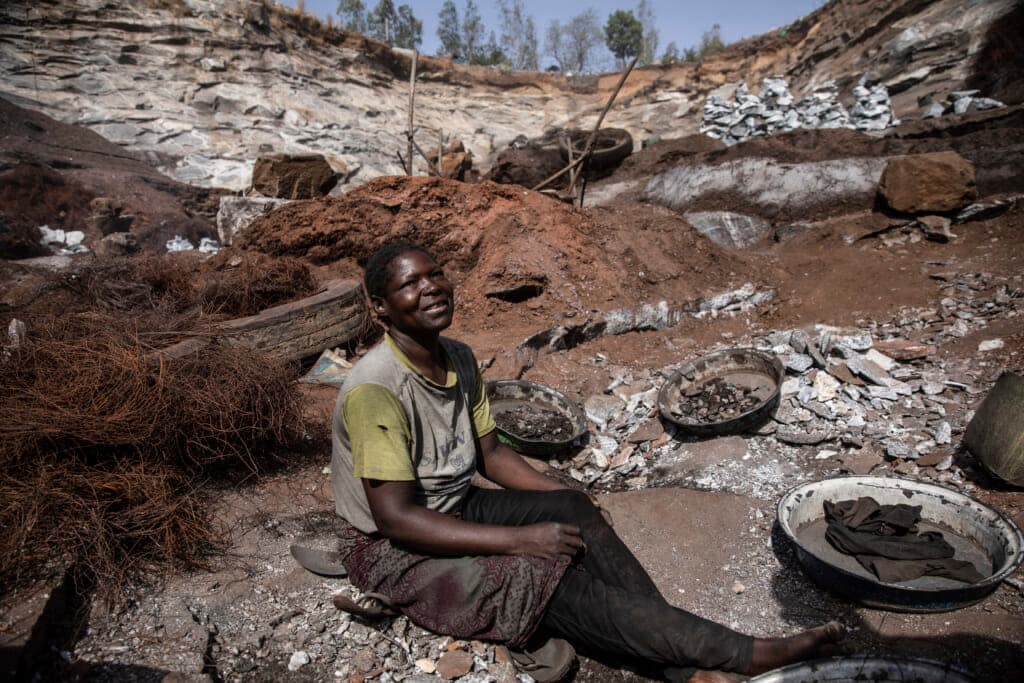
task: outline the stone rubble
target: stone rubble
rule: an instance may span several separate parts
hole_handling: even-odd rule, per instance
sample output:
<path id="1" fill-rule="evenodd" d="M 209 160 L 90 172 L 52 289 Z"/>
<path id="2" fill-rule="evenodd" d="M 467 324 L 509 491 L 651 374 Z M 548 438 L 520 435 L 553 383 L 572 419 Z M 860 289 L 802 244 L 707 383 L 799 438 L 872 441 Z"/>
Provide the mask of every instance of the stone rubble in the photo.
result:
<path id="1" fill-rule="evenodd" d="M 190 251 L 197 248 L 185 237 L 180 235 L 176 235 L 165 243 L 166 252 L 171 252 Z M 219 242 L 210 238 L 204 237 L 200 240 L 198 251 L 205 254 L 213 254 L 218 252 L 222 248 Z"/>
<path id="2" fill-rule="evenodd" d="M 66 231 L 62 229 L 52 229 L 43 224 L 39 229 L 41 236 L 40 243 L 44 246 L 50 248 L 56 253 L 63 255 L 69 255 L 90 252 L 89 248 L 83 243 L 85 236 L 84 232 L 76 230 L 72 231 Z"/>
<path id="3" fill-rule="evenodd" d="M 787 79 L 777 76 L 762 79 L 759 96 L 751 94 L 746 84 L 742 83 L 737 87 L 732 104 L 718 95 L 709 96 L 705 104 L 700 132 L 731 145 L 752 137 L 770 135 L 802 128 L 851 128 L 859 130 L 880 130 L 899 124 L 892 107 L 887 88 L 870 74 L 864 74 L 853 91 L 856 102 L 849 113 L 838 100 L 838 88 L 832 80 L 798 101 L 790 93 Z"/>
<path id="4" fill-rule="evenodd" d="M 922 116 L 923 119 L 936 118 L 949 114 L 961 114 L 969 112 L 989 110 L 1006 106 L 1005 104 L 995 99 L 984 97 L 978 97 L 979 90 L 967 90 L 965 91 L 957 91 L 950 93 L 945 104 L 938 102 L 932 102 Z"/>
<path id="5" fill-rule="evenodd" d="M 583 405 L 591 424 L 589 442 L 570 458 L 552 458 L 548 463 L 592 490 L 602 492 L 678 484 L 772 499 L 800 481 L 841 472 L 864 473 L 876 469 L 929 478 L 946 485 L 970 489 L 962 468 L 969 465 L 954 456 L 955 436 L 963 432 L 972 414 L 967 408 L 984 393 L 984 363 L 943 361 L 934 357 L 935 347 L 985 329 L 991 319 L 1024 315 L 1024 277 L 1004 282 L 987 273 L 938 274 L 944 296 L 936 309 L 902 311 L 895 320 L 881 323 L 866 321 L 854 331 L 816 324 L 811 334 L 802 329 L 774 331 L 744 340 L 730 340 L 731 346 L 752 346 L 779 356 L 788 376 L 781 389 L 782 401 L 774 418 L 747 441 L 747 453 L 740 458 L 707 461 L 715 443 L 726 439 L 696 440 L 677 436 L 672 424 L 665 423 L 665 430 L 647 430 L 649 423 L 659 421 L 658 391 L 662 382 L 682 364 L 635 372 L 610 368 L 613 380 L 602 395 L 589 396 Z M 979 353 L 999 349 L 1001 339 L 980 341 Z"/>

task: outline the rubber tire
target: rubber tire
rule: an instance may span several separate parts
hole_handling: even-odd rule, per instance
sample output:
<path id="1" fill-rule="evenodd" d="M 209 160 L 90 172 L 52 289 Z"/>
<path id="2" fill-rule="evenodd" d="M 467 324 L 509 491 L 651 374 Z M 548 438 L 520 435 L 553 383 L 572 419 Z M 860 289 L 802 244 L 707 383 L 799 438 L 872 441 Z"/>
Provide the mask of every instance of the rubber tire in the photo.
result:
<path id="1" fill-rule="evenodd" d="M 601 128 L 598 133 L 588 166 L 592 170 L 602 170 L 616 167 L 633 152 L 633 140 L 631 134 L 624 129 L 612 128 Z M 574 155 L 581 152 L 590 132 L 573 129 L 567 129 L 568 139 L 574 150 Z M 569 158 L 569 150 L 564 137 L 559 137 L 559 151 L 563 160 L 567 162 Z"/>

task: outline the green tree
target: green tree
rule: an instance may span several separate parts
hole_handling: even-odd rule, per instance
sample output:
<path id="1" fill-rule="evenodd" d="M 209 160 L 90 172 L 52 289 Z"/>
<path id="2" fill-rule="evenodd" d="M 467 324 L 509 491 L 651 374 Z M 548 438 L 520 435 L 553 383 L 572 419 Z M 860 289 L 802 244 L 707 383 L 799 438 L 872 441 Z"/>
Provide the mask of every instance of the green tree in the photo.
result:
<path id="1" fill-rule="evenodd" d="M 590 70 L 595 61 L 595 51 L 601 44 L 604 37 L 597 14 L 593 9 L 589 9 L 573 17 L 562 27 L 562 44 L 566 58 L 565 69 L 576 72 L 585 72 Z"/>
<path id="2" fill-rule="evenodd" d="M 406 4 L 402 4 L 397 9 L 397 15 L 395 24 L 394 39 L 395 45 L 409 49 L 418 49 L 422 42 L 422 21 L 416 18 L 411 7 Z"/>
<path id="3" fill-rule="evenodd" d="M 379 0 L 375 7 L 367 13 L 367 34 L 385 42 L 391 42 L 391 38 L 394 34 L 394 22 L 397 16 L 394 4 L 391 0 Z"/>
<path id="4" fill-rule="evenodd" d="M 471 64 L 487 66 L 503 66 L 507 68 L 511 67 L 510 63 L 502 51 L 498 43 L 494 32 L 491 30 L 488 40 L 476 52 L 470 60 Z"/>
<path id="5" fill-rule="evenodd" d="M 690 62 L 694 62 L 699 61 L 699 54 L 696 47 L 688 47 L 683 50 L 683 55 L 684 61 Z"/>
<path id="6" fill-rule="evenodd" d="M 467 0 L 464 7 L 462 23 L 462 35 L 463 57 L 467 62 L 476 64 L 485 63 L 482 61 L 485 47 L 484 38 L 485 28 L 474 0 Z"/>
<path id="7" fill-rule="evenodd" d="M 643 31 L 642 44 L 639 62 L 641 64 L 651 64 L 655 59 L 659 40 L 659 36 L 656 26 L 656 19 L 654 15 L 653 9 L 649 0 L 640 0 L 636 12 L 636 17 L 642 25 Z"/>
<path id="8" fill-rule="evenodd" d="M 368 29 L 368 35 L 396 46 L 410 49 L 417 48 L 422 41 L 422 22 L 416 18 L 410 6 L 404 3 L 396 8 L 392 0 L 379 0 L 374 9 L 369 12 L 367 17 Z"/>
<path id="9" fill-rule="evenodd" d="M 702 60 L 707 57 L 723 49 L 726 46 L 721 37 L 721 27 L 717 22 L 708 30 L 703 32 L 697 51 L 698 60 Z"/>
<path id="10" fill-rule="evenodd" d="M 445 0 L 439 12 L 437 34 L 440 44 L 437 55 L 451 54 L 456 60 L 462 60 L 465 56 L 463 52 L 463 43 L 461 35 L 458 13 L 454 0 Z"/>
<path id="11" fill-rule="evenodd" d="M 674 64 L 680 62 L 680 53 L 676 43 L 672 40 L 666 47 L 660 61 L 664 64 Z"/>
<path id="12" fill-rule="evenodd" d="M 624 67 L 626 60 L 640 54 L 643 46 L 643 27 L 641 23 L 630 11 L 616 10 L 609 17 L 604 30 L 606 45 L 619 62 L 620 67 Z"/>
<path id="13" fill-rule="evenodd" d="M 509 61 L 511 68 L 518 70 L 537 70 L 537 41 L 535 24 L 532 18 L 525 11 L 522 0 L 497 0 L 499 12 L 501 19 L 500 48 Z"/>
<path id="14" fill-rule="evenodd" d="M 544 54 L 553 58 L 561 71 L 566 70 L 567 57 L 562 43 L 563 28 L 559 20 L 555 19 L 549 23 L 545 36 Z"/>
<path id="15" fill-rule="evenodd" d="M 367 34 L 367 25 L 366 8 L 364 4 L 361 0 L 340 0 L 336 12 L 339 18 L 339 23 L 345 28 L 363 34 Z"/>

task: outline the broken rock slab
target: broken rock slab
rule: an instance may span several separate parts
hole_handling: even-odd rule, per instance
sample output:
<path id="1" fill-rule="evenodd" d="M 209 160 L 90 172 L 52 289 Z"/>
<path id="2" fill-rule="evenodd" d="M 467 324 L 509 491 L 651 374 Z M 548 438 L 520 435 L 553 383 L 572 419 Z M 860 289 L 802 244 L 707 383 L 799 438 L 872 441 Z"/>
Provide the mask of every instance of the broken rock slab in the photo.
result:
<path id="1" fill-rule="evenodd" d="M 726 247 L 742 248 L 752 245 L 768 237 L 772 232 L 772 225 L 763 219 L 738 213 L 723 211 L 713 211 L 709 212 L 687 212 L 683 217 L 702 235 L 718 245 Z"/>
<path id="2" fill-rule="evenodd" d="M 322 154 L 289 155 L 280 154 L 258 158 L 253 168 L 251 189 L 268 197 L 287 199 L 310 199 L 327 195 L 337 183 L 337 176 Z"/>
<path id="3" fill-rule="evenodd" d="M 878 186 L 879 192 L 890 208 L 903 213 L 944 213 L 958 210 L 970 204 L 977 196 L 974 164 L 952 151 L 895 157 L 889 160 Z"/>
<path id="4" fill-rule="evenodd" d="M 956 238 L 955 234 L 950 231 L 951 221 L 948 217 L 930 215 L 932 216 L 922 216 L 916 219 L 915 225 L 921 229 L 927 239 L 938 242 L 945 243 L 951 241 Z"/>
<path id="5" fill-rule="evenodd" d="M 231 245 L 234 240 L 244 235 L 245 231 L 252 222 L 259 217 L 289 202 L 291 200 L 266 197 L 251 197 L 223 196 L 220 200 L 216 221 L 218 234 L 222 245 Z"/>
<path id="6" fill-rule="evenodd" d="M 846 211 L 869 210 L 873 207 L 879 180 L 888 160 L 884 158 L 856 158 L 792 164 L 786 164 L 765 158 L 747 158 L 716 165 L 695 165 L 679 166 L 653 177 L 648 183 L 643 194 L 644 198 L 682 213 L 701 203 L 720 201 L 723 195 L 736 198 L 766 217 L 780 216 L 809 218 L 814 214 L 830 215 L 841 204 Z"/>

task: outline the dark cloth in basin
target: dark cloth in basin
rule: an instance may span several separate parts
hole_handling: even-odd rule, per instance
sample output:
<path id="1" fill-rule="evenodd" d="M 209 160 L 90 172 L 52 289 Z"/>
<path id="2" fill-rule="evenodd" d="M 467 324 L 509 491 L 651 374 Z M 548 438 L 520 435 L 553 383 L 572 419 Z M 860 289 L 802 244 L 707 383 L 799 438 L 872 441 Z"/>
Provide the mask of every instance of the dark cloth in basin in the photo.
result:
<path id="1" fill-rule="evenodd" d="M 920 520 L 921 506 L 901 505 L 881 505 L 870 496 L 836 502 L 824 501 L 824 509 L 828 526 L 826 536 L 831 545 L 841 552 L 855 557 L 859 563 L 885 583 L 893 583 L 911 580 L 924 576 L 944 577 L 968 583 L 976 583 L 986 578 L 969 562 L 954 559 L 955 550 L 939 532 L 917 532 L 917 525 Z"/>

